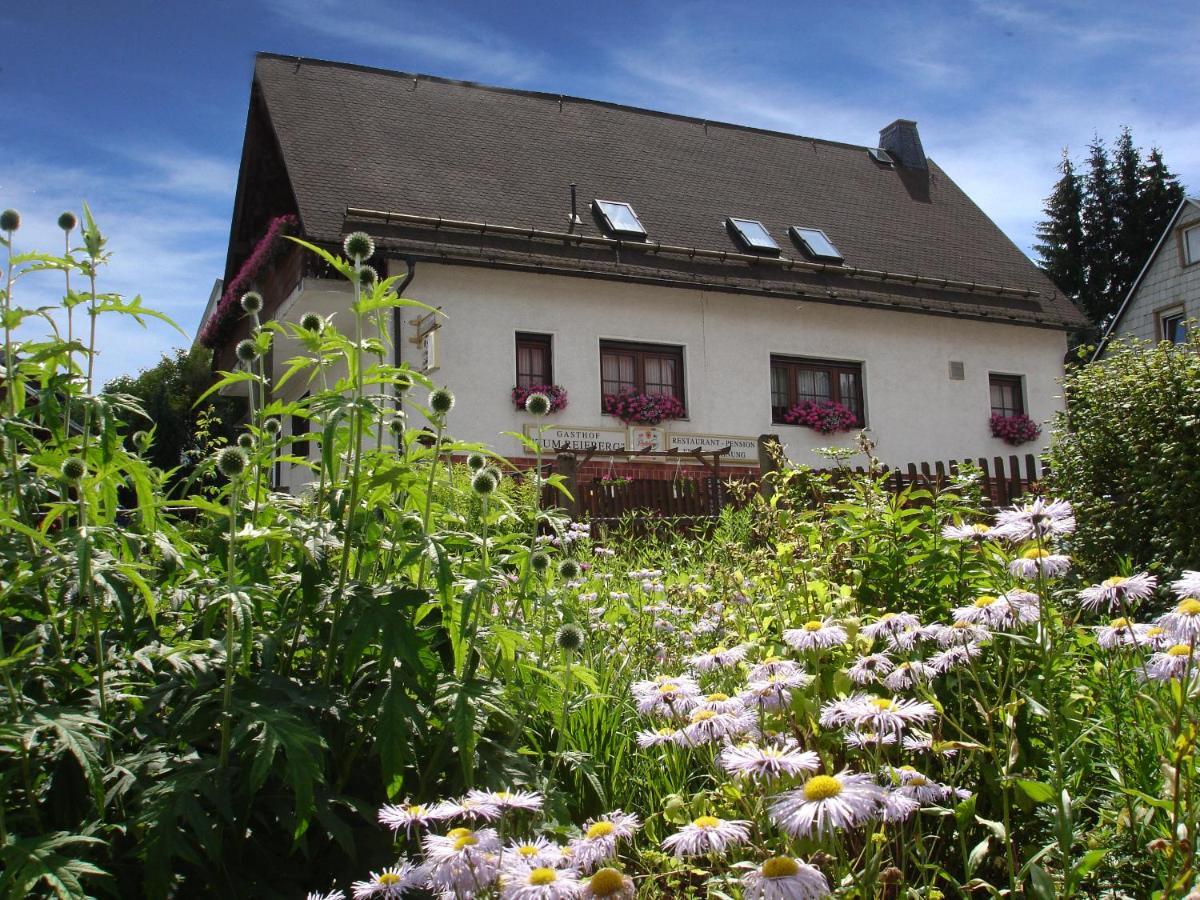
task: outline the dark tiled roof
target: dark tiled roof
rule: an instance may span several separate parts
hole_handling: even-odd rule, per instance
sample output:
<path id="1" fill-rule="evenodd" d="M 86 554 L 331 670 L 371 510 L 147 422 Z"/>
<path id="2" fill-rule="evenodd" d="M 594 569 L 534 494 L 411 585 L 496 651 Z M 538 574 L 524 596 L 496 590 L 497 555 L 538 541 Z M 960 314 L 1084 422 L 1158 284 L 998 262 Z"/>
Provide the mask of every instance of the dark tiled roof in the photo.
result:
<path id="1" fill-rule="evenodd" d="M 262 54 L 257 59 L 256 80 L 278 141 L 307 236 L 333 242 L 349 230 L 345 210 L 352 207 L 559 231 L 566 231 L 570 182 L 576 182 L 584 234 L 601 234 L 588 209 L 595 196 L 631 202 L 653 241 L 679 246 L 738 251 L 723 227 L 726 215 L 760 219 L 790 256 L 803 257 L 787 237 L 788 225 L 820 226 L 844 254 L 848 266 L 1027 289 L 1037 297 L 969 296 L 966 301 L 927 287 L 908 305 L 951 314 L 997 315 L 1055 326 L 1082 325 L 1082 315 L 987 217 L 932 161 L 927 171 L 879 166 L 861 147 L 586 100 L 497 88 L 327 62 Z M 638 274 L 623 268 L 659 268 L 662 262 L 542 244 L 521 249 L 508 239 L 463 241 L 461 234 L 421 234 L 419 228 L 396 229 L 387 246 L 454 258 L 455 247 L 476 258 L 492 246 L 491 264 L 516 264 L 523 252 L 536 267 L 550 263 L 612 277 Z M 756 290 L 765 279 L 829 294 L 831 279 L 806 273 L 764 272 L 745 262 L 727 264 L 721 276 L 731 289 Z M 689 266 L 673 261 L 671 280 L 705 280 L 713 264 Z M 879 282 L 841 278 L 860 290 L 889 293 Z"/>

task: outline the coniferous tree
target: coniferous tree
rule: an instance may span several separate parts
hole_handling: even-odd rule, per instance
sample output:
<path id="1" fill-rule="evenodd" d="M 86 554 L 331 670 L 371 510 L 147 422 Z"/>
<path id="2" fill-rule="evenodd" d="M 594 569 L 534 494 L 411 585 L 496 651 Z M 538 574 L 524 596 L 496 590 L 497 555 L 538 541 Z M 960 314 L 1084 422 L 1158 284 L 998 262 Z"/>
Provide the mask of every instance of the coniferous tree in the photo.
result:
<path id="1" fill-rule="evenodd" d="M 1115 228 L 1109 303 L 1114 314 L 1125 297 L 1144 261 L 1145 225 L 1143 221 L 1143 211 L 1141 183 L 1142 163 L 1139 151 L 1134 145 L 1130 128 L 1124 127 L 1117 141 L 1112 165 L 1115 190 L 1113 201 L 1114 224 Z"/>
<path id="2" fill-rule="evenodd" d="M 1081 305 L 1092 321 L 1102 327 L 1116 310 L 1112 294 L 1115 272 L 1114 259 L 1117 241 L 1115 201 L 1117 189 L 1107 150 L 1102 139 L 1097 135 L 1089 146 L 1088 170 L 1084 180 L 1085 190 L 1081 216 L 1085 238 L 1083 261 L 1085 272 L 1084 289 L 1081 296 Z"/>
<path id="3" fill-rule="evenodd" d="M 1058 170 L 1062 174 L 1044 207 L 1047 218 L 1036 227 L 1038 242 L 1035 249 L 1041 260 L 1041 267 L 1065 295 L 1078 302 L 1084 288 L 1083 250 L 1084 240 L 1081 218 L 1083 195 L 1081 180 L 1071 160 L 1068 149 L 1064 148 Z"/>
<path id="4" fill-rule="evenodd" d="M 1170 220 L 1184 199 L 1185 191 L 1177 176 L 1167 168 L 1159 148 L 1153 146 L 1141 171 L 1140 215 L 1143 226 L 1141 253 L 1142 265 L 1147 260 Z"/>

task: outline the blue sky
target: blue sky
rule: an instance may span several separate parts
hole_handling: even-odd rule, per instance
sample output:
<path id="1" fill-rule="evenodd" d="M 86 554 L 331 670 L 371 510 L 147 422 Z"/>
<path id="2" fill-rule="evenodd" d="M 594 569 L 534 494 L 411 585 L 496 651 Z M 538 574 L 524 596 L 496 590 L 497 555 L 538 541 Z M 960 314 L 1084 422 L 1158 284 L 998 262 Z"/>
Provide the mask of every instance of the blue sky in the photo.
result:
<path id="1" fill-rule="evenodd" d="M 255 50 L 267 50 L 602 99 L 855 143 L 874 143 L 880 127 L 900 116 L 918 120 L 926 151 L 1027 252 L 1063 146 L 1080 158 L 1095 132 L 1109 140 L 1128 124 L 1140 146 L 1158 145 L 1193 194 L 1200 190 L 1200 10 L 1195 1 L 1139 3 L 1019 0 L 997 2 L 717 3 L 616 2 L 592 3 L 398 2 L 394 0 L 222 0 L 31 3 L 9 0 L 0 69 L 6 119 L 0 148 L 0 205 L 23 211 L 18 248 L 59 247 L 56 215 L 86 199 L 109 236 L 114 259 L 103 286 L 131 295 L 136 293 L 178 321 L 186 336 L 156 325 L 144 331 L 132 322 L 108 322 L 101 329 L 100 379 L 152 365 L 164 350 L 189 343 L 214 281 L 222 272 Z M 58 282 L 42 277 L 19 285 L 17 302 L 49 302 Z"/>

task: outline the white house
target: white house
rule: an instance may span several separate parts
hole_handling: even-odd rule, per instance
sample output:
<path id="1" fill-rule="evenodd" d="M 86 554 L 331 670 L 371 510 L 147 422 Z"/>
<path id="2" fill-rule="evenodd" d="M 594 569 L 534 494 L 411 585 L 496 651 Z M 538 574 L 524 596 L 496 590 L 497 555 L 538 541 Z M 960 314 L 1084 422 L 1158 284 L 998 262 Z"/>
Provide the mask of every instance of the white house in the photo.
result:
<path id="1" fill-rule="evenodd" d="M 753 463 L 755 436 L 777 432 L 795 460 L 818 463 L 812 448 L 851 443 L 857 427 L 868 427 L 884 462 L 899 463 L 1009 454 L 1015 449 L 991 435 L 990 416 L 1024 414 L 1044 423 L 1057 409 L 1067 332 L 1084 323 L 1081 314 L 924 152 L 915 122 L 900 119 L 883 129 L 877 149 L 556 95 L 498 88 L 320 61 L 262 54 L 256 62 L 225 280 L 230 287 L 203 324 L 201 338 L 216 350 L 216 368 L 233 368 L 232 348 L 246 331 L 236 312 L 236 295 L 252 285 L 265 294 L 268 314 L 295 320 L 310 309 L 325 314 L 345 309 L 348 291 L 295 251 L 265 252 L 262 237 L 282 215 L 307 239 L 333 247 L 350 231 L 367 230 L 377 241 L 376 269 L 411 277 L 404 293 L 442 310 L 441 319 L 396 315 L 388 334 L 396 361 L 422 370 L 457 394 L 451 431 L 519 458 L 521 445 L 501 432 L 526 429 L 534 420 L 513 404 L 514 387 L 545 383 L 565 388 L 568 406 L 550 417 L 547 447 L 733 447 L 733 463 Z M 606 413 L 606 399 L 628 392 L 675 399 L 678 416 L 648 429 Z M 838 403 L 854 429 L 828 434 L 788 422 L 807 401 Z"/>
<path id="2" fill-rule="evenodd" d="M 1098 348 L 1096 355 L 1100 355 L 1108 341 L 1114 337 L 1129 337 L 1152 341 L 1182 342 L 1186 337 L 1188 320 L 1200 317 L 1200 197 L 1184 199 L 1168 223 L 1154 250 L 1139 274 Z"/>

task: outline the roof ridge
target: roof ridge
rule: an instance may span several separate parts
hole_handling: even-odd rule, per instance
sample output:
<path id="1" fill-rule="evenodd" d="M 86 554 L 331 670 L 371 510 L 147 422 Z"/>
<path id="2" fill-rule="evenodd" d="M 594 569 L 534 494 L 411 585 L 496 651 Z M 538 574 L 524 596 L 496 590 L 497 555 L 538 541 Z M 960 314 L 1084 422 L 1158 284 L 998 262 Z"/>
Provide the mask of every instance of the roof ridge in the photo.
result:
<path id="1" fill-rule="evenodd" d="M 255 60 L 268 59 L 353 70 L 407 79 L 418 79 L 436 83 L 499 93 L 543 99 L 553 102 L 581 103 L 703 125 L 773 136 L 855 150 L 873 149 L 877 144 L 859 144 L 725 121 L 706 118 L 610 101 L 545 91 L 500 86 L 467 80 L 340 61 L 257 50 Z"/>

